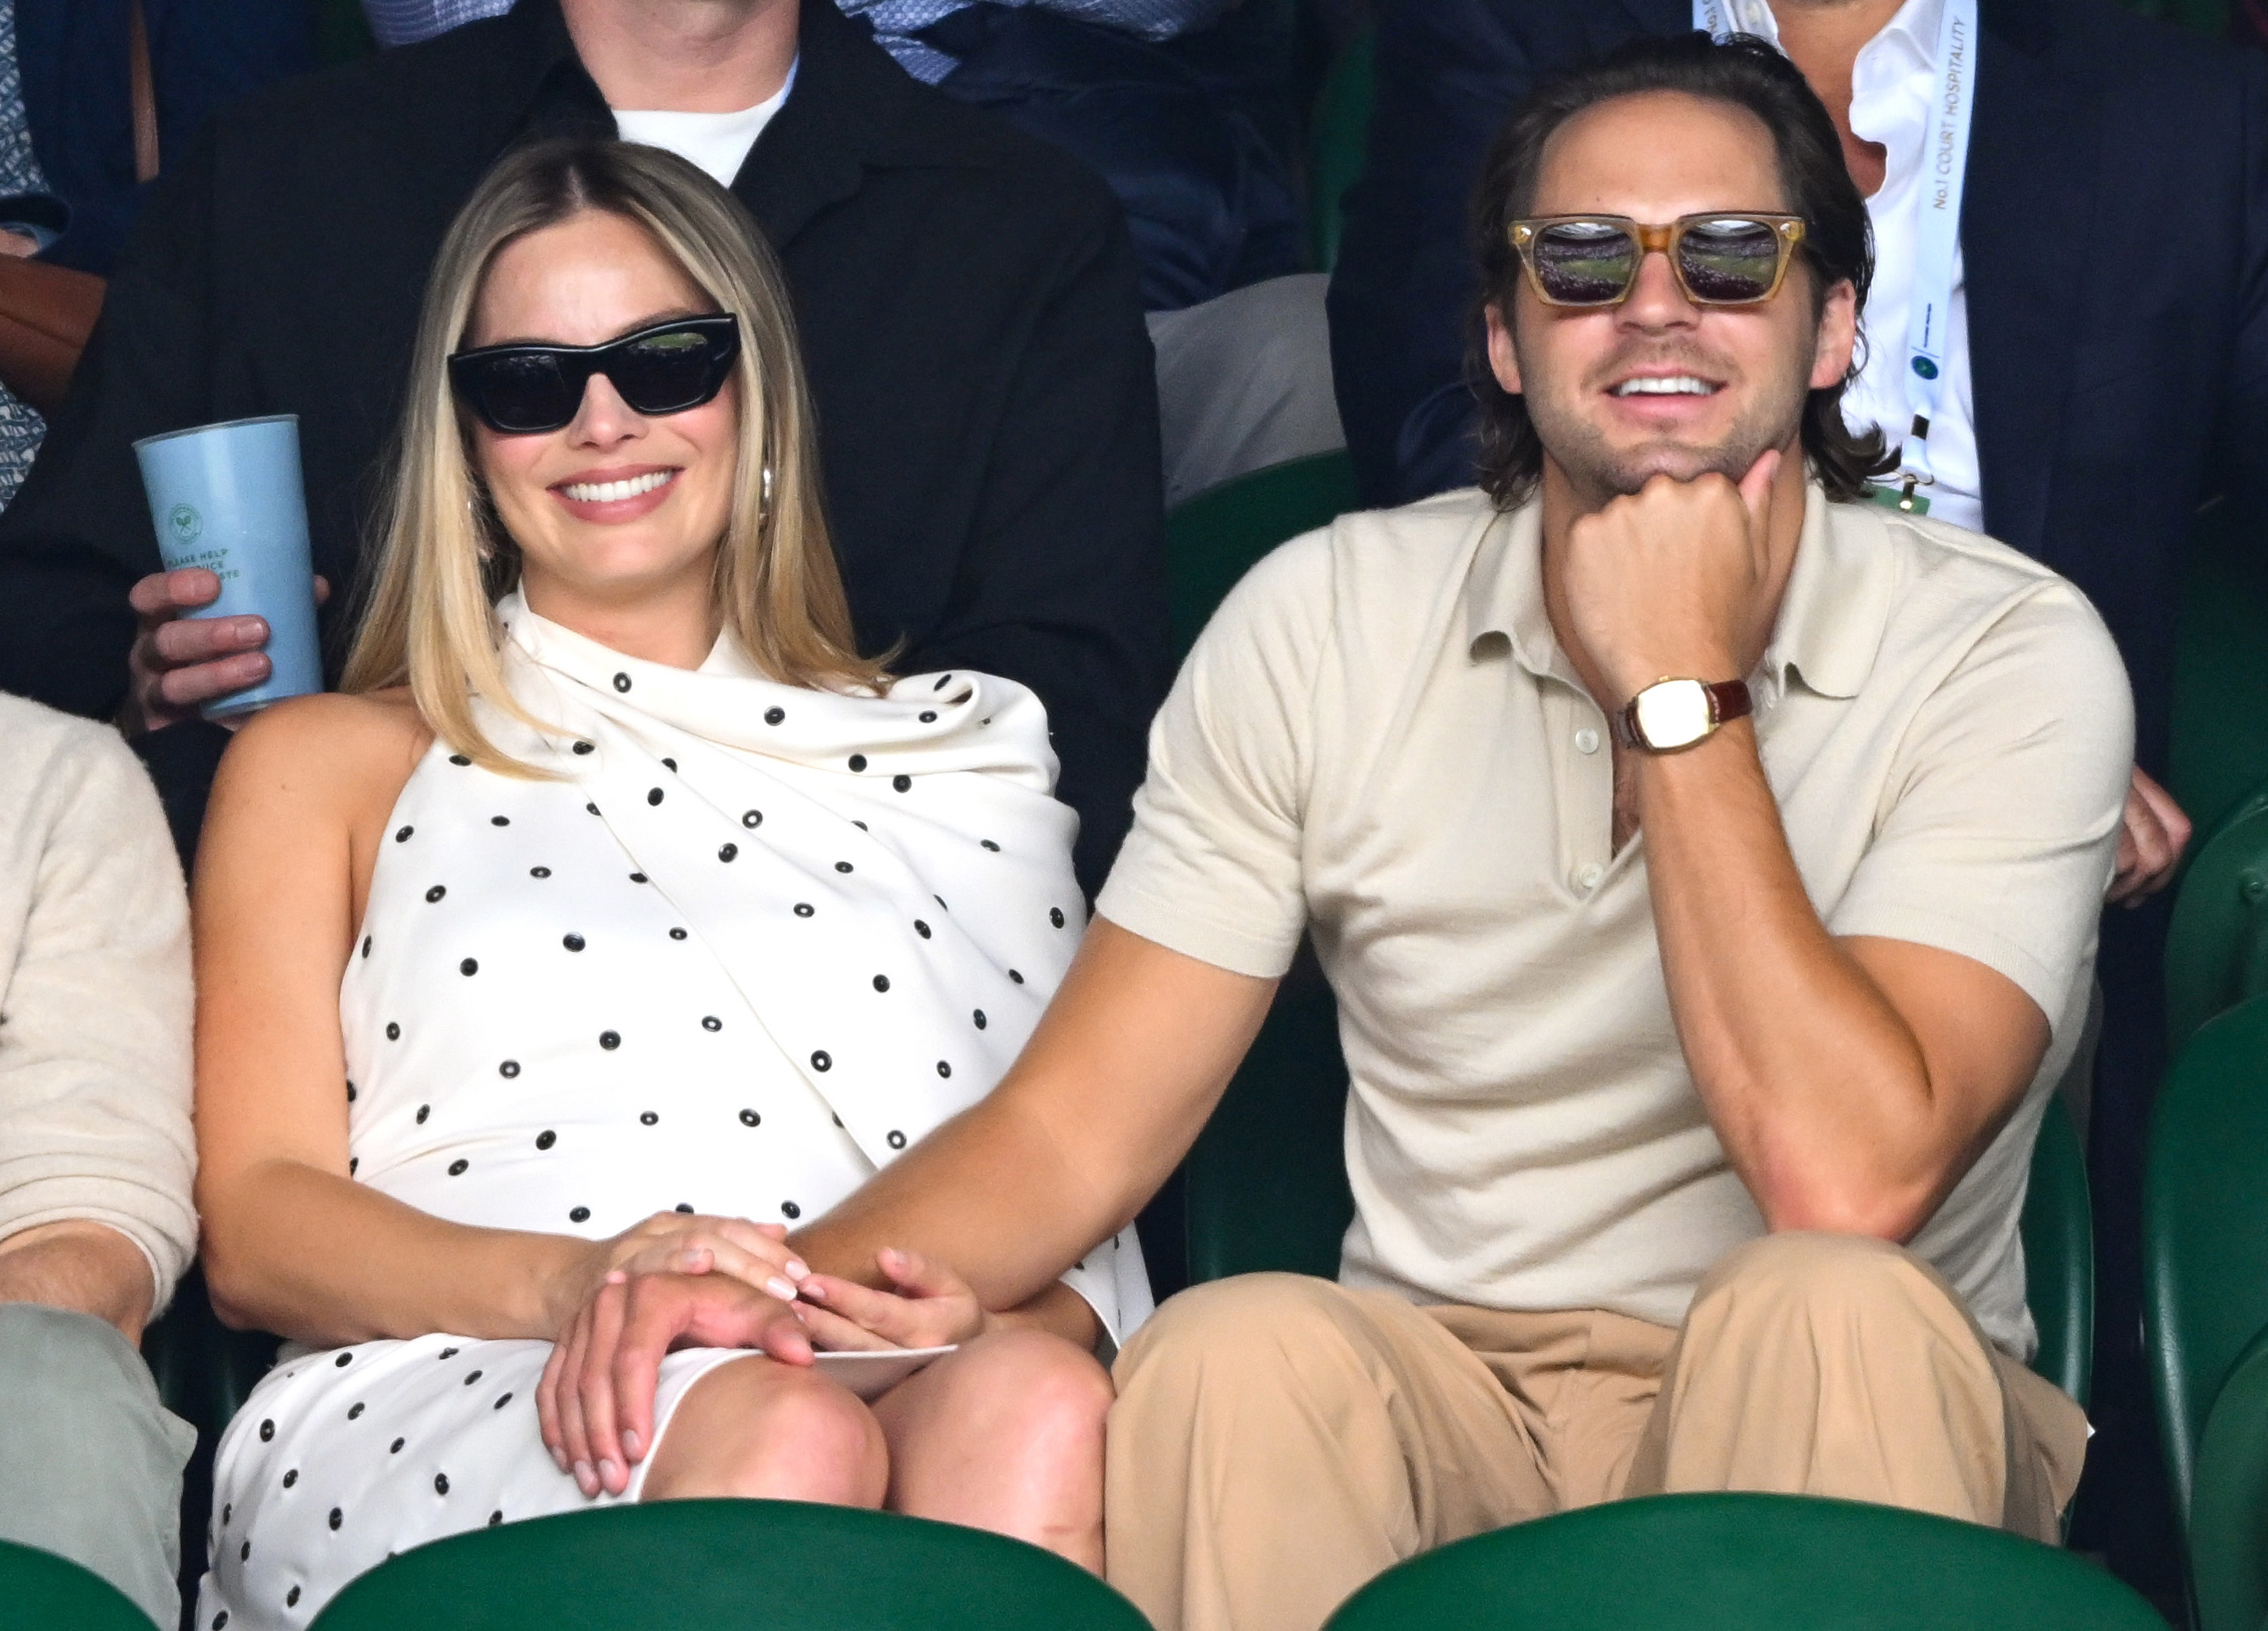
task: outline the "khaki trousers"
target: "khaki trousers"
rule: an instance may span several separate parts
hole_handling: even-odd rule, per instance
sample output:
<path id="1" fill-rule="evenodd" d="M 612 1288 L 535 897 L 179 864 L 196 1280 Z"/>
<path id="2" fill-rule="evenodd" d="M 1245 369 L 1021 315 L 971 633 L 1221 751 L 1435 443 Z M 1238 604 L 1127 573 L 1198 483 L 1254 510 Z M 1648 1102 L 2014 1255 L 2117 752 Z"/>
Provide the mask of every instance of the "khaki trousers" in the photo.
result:
<path id="1" fill-rule="evenodd" d="M 1835 1496 L 1915 1508 L 2052 1541 L 2078 1479 L 2088 1429 L 2080 1407 L 2051 1384 L 1992 1347 L 1949 1285 L 1913 1254 L 1876 1240 L 1819 1234 L 1778 1234 L 1731 1251 L 1702 1282 L 1682 1331 L 1601 1311 L 1510 1313 L 1457 1306 L 1419 1308 L 1393 1295 L 1301 1276 L 1259 1273 L 1195 1288 L 1170 1300 L 1118 1358 L 1107 1459 L 1107 1576 L 1164 1631 L 1314 1631 L 1350 1593 L 1392 1563 L 1460 1538 L 1587 1504 L 1661 1492 L 1759 1490 Z"/>

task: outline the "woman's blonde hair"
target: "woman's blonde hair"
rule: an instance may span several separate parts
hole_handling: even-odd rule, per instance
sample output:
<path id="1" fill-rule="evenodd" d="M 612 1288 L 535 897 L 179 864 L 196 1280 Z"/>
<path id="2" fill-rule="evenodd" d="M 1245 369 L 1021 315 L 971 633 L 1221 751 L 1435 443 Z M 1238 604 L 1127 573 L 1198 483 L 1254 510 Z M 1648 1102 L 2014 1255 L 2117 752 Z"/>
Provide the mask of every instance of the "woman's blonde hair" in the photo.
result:
<path id="1" fill-rule="evenodd" d="M 470 421 L 452 397 L 446 359 L 463 345 L 482 283 L 497 254 L 518 239 L 593 210 L 637 224 L 713 302 L 739 320 L 742 344 L 734 369 L 740 412 L 733 500 L 716 565 L 715 594 L 725 626 L 766 675 L 783 683 L 855 691 L 886 683 L 880 663 L 859 657 L 824 517 L 813 420 L 781 273 L 758 228 L 733 196 L 688 162 L 664 151 L 613 141 L 550 140 L 516 150 L 496 166 L 460 211 L 442 245 L 423 303 L 389 491 L 377 524 L 378 558 L 341 688 L 352 694 L 405 684 L 435 734 L 479 764 L 508 774 L 534 774 L 488 741 L 473 715 L 475 695 L 540 729 L 508 691 L 493 603 L 519 581 L 519 549 L 502 528 L 471 454 Z"/>

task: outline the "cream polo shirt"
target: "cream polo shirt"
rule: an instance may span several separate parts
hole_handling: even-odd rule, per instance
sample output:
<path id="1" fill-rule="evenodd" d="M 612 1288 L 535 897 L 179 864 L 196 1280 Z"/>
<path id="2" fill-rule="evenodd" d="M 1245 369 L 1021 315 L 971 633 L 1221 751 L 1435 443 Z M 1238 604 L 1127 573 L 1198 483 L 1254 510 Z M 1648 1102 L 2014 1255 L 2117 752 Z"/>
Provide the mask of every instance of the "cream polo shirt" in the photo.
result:
<path id="1" fill-rule="evenodd" d="M 1263 978 L 1282 974 L 1308 927 L 1338 1001 L 1351 1081 L 1344 1150 L 1358 1212 L 1344 1244 L 1342 1280 L 1411 1297 L 1513 1310 L 1598 1308 L 1675 1325 L 1707 1268 L 1764 1225 L 1708 1121 L 1676 1040 L 1650 910 L 1644 835 L 1612 852 L 1609 725 L 1556 644 L 1542 599 L 1539 507 L 1502 514 L 1470 489 L 1394 511 L 1351 515 L 1282 547 L 1243 579 L 1206 628 L 1154 725 L 1136 822 L 1097 909 L 1135 934 L 1223 968 Z M 2007 975 L 2051 1019 L 2052 1044 L 2018 1112 L 1911 1244 L 1961 1290 L 1990 1337 L 2019 1357 L 2032 1351 L 2018 1223 L 2034 1131 L 2076 1044 L 2131 761 L 2132 706 L 2121 660 L 2092 607 L 2052 572 L 1989 538 L 1867 504 L 1830 505 L 1814 486 L 1778 628 L 1753 680 L 1762 755 L 1807 891 L 1831 934 L 1896 938 L 1960 952 Z M 1741 956 L 1738 929 L 1727 926 L 1721 955 Z"/>

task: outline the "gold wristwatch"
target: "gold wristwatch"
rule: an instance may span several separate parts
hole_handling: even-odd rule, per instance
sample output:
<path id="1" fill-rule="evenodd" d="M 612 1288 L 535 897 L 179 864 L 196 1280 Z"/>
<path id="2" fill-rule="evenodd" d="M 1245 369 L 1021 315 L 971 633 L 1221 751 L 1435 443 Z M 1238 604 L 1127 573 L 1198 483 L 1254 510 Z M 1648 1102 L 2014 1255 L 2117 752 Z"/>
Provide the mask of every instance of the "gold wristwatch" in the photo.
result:
<path id="1" fill-rule="evenodd" d="M 1745 680 L 1711 683 L 1690 678 L 1664 678 L 1639 690 L 1614 718 L 1617 739 L 1623 745 L 1660 754 L 1689 748 L 1706 739 L 1725 723 L 1751 714 L 1754 702 Z"/>

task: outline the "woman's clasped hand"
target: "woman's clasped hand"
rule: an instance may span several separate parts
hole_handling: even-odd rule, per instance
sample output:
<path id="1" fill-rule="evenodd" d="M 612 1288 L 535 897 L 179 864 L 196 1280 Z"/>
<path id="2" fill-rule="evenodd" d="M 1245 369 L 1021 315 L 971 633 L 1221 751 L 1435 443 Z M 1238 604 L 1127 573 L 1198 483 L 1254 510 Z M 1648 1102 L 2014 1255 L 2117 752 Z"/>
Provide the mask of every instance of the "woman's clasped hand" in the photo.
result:
<path id="1" fill-rule="evenodd" d="M 673 1213 L 657 1214 L 614 1238 L 593 1244 L 553 1289 L 558 1333 L 537 1392 L 542 1442 L 587 1496 L 622 1494 L 652 1445 L 655 1384 L 662 1354 L 678 1347 L 747 1347 L 790 1366 L 809 1365 L 817 1352 L 921 1349 L 959 1346 L 1001 1325 L 953 1270 L 914 1252 L 887 1249 L 877 1256 L 877 1268 L 895 1289 L 888 1292 L 811 1271 L 787 1244 L 784 1225 Z"/>

